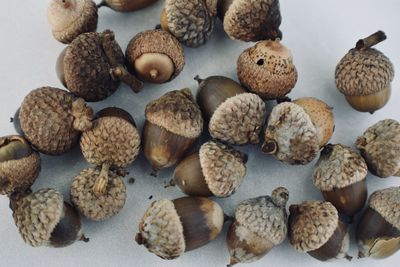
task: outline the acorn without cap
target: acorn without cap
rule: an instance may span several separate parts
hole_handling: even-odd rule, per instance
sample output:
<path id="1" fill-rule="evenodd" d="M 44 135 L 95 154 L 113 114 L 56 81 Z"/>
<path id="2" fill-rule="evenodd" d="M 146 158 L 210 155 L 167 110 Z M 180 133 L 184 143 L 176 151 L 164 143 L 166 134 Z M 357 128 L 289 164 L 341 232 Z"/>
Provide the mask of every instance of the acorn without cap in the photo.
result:
<path id="1" fill-rule="evenodd" d="M 280 187 L 274 190 L 271 196 L 262 196 L 255 198 L 246 200 L 240 203 L 236 209 L 235 214 L 235 219 L 229 228 L 226 240 L 231 258 L 229 266 L 239 263 L 248 263 L 253 262 L 262 258 L 275 246 L 280 244 L 285 240 L 287 233 L 287 221 L 286 204 L 290 195 L 286 188 Z"/>
<path id="2" fill-rule="evenodd" d="M 183 48 L 176 38 L 167 32 L 160 30 L 149 30 L 137 34 L 129 43 L 126 50 L 126 57 L 128 69 L 137 75 L 143 81 L 154 83 L 164 83 L 173 80 L 182 70 L 185 64 L 185 58 Z"/>
<path id="3" fill-rule="evenodd" d="M 206 198 L 200 197 L 185 197 L 172 200 L 161 200 L 153 202 L 144 215 L 139 225 L 139 232 L 135 238 L 136 242 L 140 245 L 144 245 L 149 251 L 164 259 L 171 260 L 180 257 L 183 253 L 200 247 L 215 239 L 221 231 L 224 223 L 225 216 L 221 207 L 215 202 Z"/>
<path id="4" fill-rule="evenodd" d="M 232 144 L 240 145 L 248 143 L 257 144 L 260 140 L 259 136 L 265 120 L 266 112 L 266 107 L 264 101 L 258 96 L 252 93 L 248 93 L 236 82 L 228 78 L 221 76 L 212 76 L 205 79 L 201 79 L 197 76 L 195 79 L 199 82 L 199 88 L 197 94 L 197 101 L 205 118 L 209 123 L 208 128 L 212 137 L 223 141 Z"/>
<path id="5" fill-rule="evenodd" d="M 315 158 L 320 148 L 326 144 L 332 136 L 335 126 L 332 108 L 322 101 L 315 98 L 308 97 L 295 100 L 291 102 L 283 102 L 274 107 L 270 115 L 265 134 L 265 140 L 261 150 L 267 154 L 271 154 L 279 160 L 294 165 L 303 164 L 307 164 Z"/>
<path id="6" fill-rule="evenodd" d="M 208 196 L 227 197 L 234 193 L 241 184 L 246 174 L 246 168 L 247 156 L 239 151 L 229 146 L 216 141 L 210 141 L 203 144 L 200 148 L 199 152 L 193 154 L 187 157 L 179 163 L 175 170 L 172 183 L 177 185 L 185 194 L 197 196 Z"/>
<path id="7" fill-rule="evenodd" d="M 356 234 L 359 250 L 358 258 L 369 257 L 377 259 L 387 258 L 397 252 L 400 248 L 400 187 L 392 187 L 385 189 L 379 190 L 370 195 L 368 208 L 364 212 L 359 222 Z"/>
<path id="8" fill-rule="evenodd" d="M 98 6 L 99 7 L 106 6 L 116 11 L 123 12 L 129 12 L 144 8 L 156 2 L 158 0 L 102 0 Z"/>
<path id="9" fill-rule="evenodd" d="M 370 36 L 357 42 L 356 47 L 350 50 L 341 60 L 337 65 L 335 75 L 336 85 L 339 91 L 345 95 L 346 99 L 353 108 L 359 111 L 372 113 L 386 105 L 389 100 L 391 93 L 391 83 L 394 77 L 394 68 L 390 60 L 381 52 L 371 47 L 386 39 L 386 35 L 382 31 L 378 31 Z"/>
<path id="10" fill-rule="evenodd" d="M 296 250 L 300 252 L 306 252 L 313 257 L 321 261 L 325 261 L 333 259 L 338 259 L 345 258 L 351 261 L 351 257 L 347 254 L 349 249 L 350 241 L 349 234 L 345 225 L 340 221 L 337 210 L 330 202 L 314 201 L 306 201 L 298 205 L 291 205 L 289 209 L 290 210 L 289 223 L 289 240 Z"/>

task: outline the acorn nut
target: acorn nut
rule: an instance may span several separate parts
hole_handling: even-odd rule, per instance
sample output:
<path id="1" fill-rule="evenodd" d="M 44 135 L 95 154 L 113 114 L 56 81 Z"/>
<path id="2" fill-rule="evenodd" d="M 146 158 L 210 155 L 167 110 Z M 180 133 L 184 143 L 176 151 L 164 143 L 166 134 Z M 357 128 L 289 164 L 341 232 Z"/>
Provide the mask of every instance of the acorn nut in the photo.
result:
<path id="1" fill-rule="evenodd" d="M 144 8 L 156 2 L 158 0 L 104 0 L 98 4 L 98 6 L 99 7 L 105 6 L 110 8 L 116 11 L 123 12 L 129 12 Z"/>
<path id="2" fill-rule="evenodd" d="M 226 240 L 231 258 L 229 266 L 232 266 L 238 263 L 248 263 L 256 261 L 263 257 L 275 246 L 280 244 L 285 240 L 287 233 L 287 221 L 286 204 L 290 195 L 286 188 L 280 187 L 274 190 L 271 196 L 262 196 L 246 200 L 240 203 L 236 209 L 235 214 L 235 219 L 229 228 Z"/>
<path id="3" fill-rule="evenodd" d="M 179 163 L 174 172 L 174 177 L 172 183 L 177 185 L 185 194 L 197 196 L 208 196 L 227 197 L 234 193 L 241 184 L 246 174 L 246 168 L 247 156 L 239 151 L 229 146 L 216 141 L 210 141 L 203 144 L 200 148 L 199 152 L 192 154 Z"/>
<path id="4" fill-rule="evenodd" d="M 224 223 L 224 213 L 221 207 L 215 202 L 206 198 L 200 197 L 185 197 L 172 200 L 161 200 L 153 202 L 144 215 L 139 225 L 139 232 L 135 238 L 136 242 L 140 245 L 144 245 L 148 250 L 161 258 L 171 260 L 180 257 L 183 253 L 200 247 L 215 239 L 221 231 Z"/>
<path id="5" fill-rule="evenodd" d="M 372 113 L 386 105 L 389 100 L 391 93 L 391 83 L 394 77 L 394 68 L 390 60 L 381 52 L 371 47 L 385 40 L 386 36 L 382 31 L 378 31 L 370 36 L 357 42 L 356 47 L 352 49 L 341 59 L 336 68 L 335 75 L 336 85 L 339 91 L 345 95 L 346 99 L 352 107 L 358 111 Z"/>

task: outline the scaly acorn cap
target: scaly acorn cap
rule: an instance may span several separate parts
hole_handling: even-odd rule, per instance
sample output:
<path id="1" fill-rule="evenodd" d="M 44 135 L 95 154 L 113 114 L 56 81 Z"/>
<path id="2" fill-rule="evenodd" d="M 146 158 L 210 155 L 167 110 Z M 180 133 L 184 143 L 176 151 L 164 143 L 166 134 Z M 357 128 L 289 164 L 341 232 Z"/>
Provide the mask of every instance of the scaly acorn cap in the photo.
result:
<path id="1" fill-rule="evenodd" d="M 264 102 L 258 95 L 250 93 L 243 93 L 227 99 L 216 109 L 211 118 L 209 124 L 209 131 L 212 137 L 229 143 L 238 145 L 245 144 L 249 142 L 254 144 L 259 143 L 259 136 L 265 120 L 266 112 L 266 107 Z"/>
<path id="2" fill-rule="evenodd" d="M 370 196 L 369 201 L 369 207 L 379 213 L 388 223 L 392 225 L 400 231 L 400 187 L 390 187 L 390 188 L 379 190 L 375 192 Z"/>

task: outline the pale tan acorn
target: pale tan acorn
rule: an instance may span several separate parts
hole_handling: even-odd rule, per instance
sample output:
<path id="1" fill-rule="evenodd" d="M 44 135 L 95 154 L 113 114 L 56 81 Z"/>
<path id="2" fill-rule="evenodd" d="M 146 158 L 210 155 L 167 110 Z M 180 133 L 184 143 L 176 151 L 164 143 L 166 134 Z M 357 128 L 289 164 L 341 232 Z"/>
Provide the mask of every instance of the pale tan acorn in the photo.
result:
<path id="1" fill-rule="evenodd" d="M 146 7 L 156 2 L 158 0 L 103 0 L 96 6 L 100 7 L 105 6 L 110 8 L 116 11 L 123 12 L 130 12 L 138 10 Z"/>

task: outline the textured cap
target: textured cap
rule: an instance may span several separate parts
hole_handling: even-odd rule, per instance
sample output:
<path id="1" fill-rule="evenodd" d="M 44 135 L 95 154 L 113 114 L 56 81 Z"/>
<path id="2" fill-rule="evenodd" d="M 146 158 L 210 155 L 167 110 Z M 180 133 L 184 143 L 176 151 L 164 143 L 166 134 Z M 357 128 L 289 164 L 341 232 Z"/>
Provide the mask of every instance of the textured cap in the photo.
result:
<path id="1" fill-rule="evenodd" d="M 314 185 L 323 191 L 330 191 L 336 188 L 343 188 L 356 183 L 365 179 L 368 172 L 367 165 L 362 157 L 348 147 L 338 144 L 336 145 L 329 145 L 325 146 L 317 163 L 313 175 L 314 181 Z"/>
<path id="2" fill-rule="evenodd" d="M 392 187 L 376 191 L 370 196 L 369 203 L 369 207 L 373 209 L 377 212 L 389 223 L 395 227 L 400 231 L 400 187 Z"/>
<path id="3" fill-rule="evenodd" d="M 241 184 L 246 174 L 246 168 L 244 158 L 243 160 L 244 155 L 240 152 L 228 146 L 218 142 L 210 141 L 201 146 L 199 153 L 200 163 L 202 170 L 204 176 L 209 189 L 216 197 L 227 197 L 236 191 Z"/>
<path id="4" fill-rule="evenodd" d="M 181 90 L 177 90 L 171 91 L 165 94 L 158 99 L 151 101 L 146 107 L 145 114 L 146 118 L 149 122 L 165 129 L 175 134 L 189 138 L 197 138 L 201 133 L 203 129 L 203 120 L 200 109 L 193 99 L 193 95 L 189 89 L 183 89 Z"/>
<path id="5" fill-rule="evenodd" d="M 394 77 L 394 68 L 390 60 L 381 52 L 373 48 L 363 50 L 351 49 L 341 60 L 337 66 L 335 74 L 336 85 L 340 92 L 346 95 L 368 95 L 376 93 L 385 89 L 389 86 Z"/>
<path id="6" fill-rule="evenodd" d="M 245 144 L 250 142 L 254 144 L 259 143 L 259 136 L 265 120 L 266 112 L 266 106 L 262 99 L 257 95 L 250 93 L 244 93 L 229 98 L 222 103 L 215 111 L 212 116 L 209 123 L 209 131 L 212 137 L 232 144 Z"/>
<path id="7" fill-rule="evenodd" d="M 335 207 L 330 202 L 314 201 L 306 201 L 298 205 L 292 205 L 290 208 L 291 215 L 290 230 L 290 242 L 296 250 L 303 252 L 307 252 L 315 250 L 321 247 L 328 241 L 335 231 L 338 226 L 339 220 L 338 213 Z"/>
<path id="8" fill-rule="evenodd" d="M 26 243 L 34 247 L 47 245 L 53 231 L 62 216 L 64 203 L 63 202 L 63 197 L 61 193 L 53 189 L 42 189 L 34 193 L 23 197 L 15 202 L 13 217 L 16 225 L 22 237 Z"/>
<path id="9" fill-rule="evenodd" d="M 139 237 L 141 243 L 151 252 L 164 259 L 174 259 L 182 255 L 185 251 L 185 242 L 182 223 L 172 201 L 168 200 L 160 200 L 152 203 L 149 209 L 147 210 L 142 219 L 139 226 Z"/>

